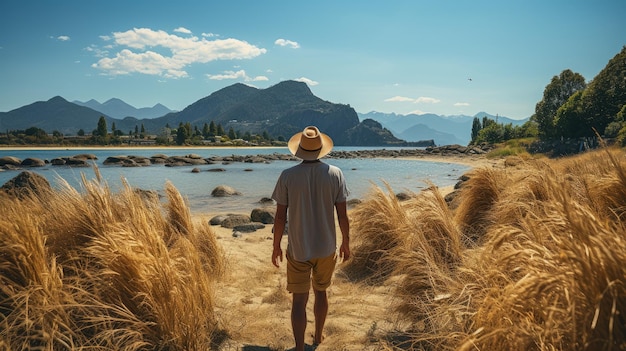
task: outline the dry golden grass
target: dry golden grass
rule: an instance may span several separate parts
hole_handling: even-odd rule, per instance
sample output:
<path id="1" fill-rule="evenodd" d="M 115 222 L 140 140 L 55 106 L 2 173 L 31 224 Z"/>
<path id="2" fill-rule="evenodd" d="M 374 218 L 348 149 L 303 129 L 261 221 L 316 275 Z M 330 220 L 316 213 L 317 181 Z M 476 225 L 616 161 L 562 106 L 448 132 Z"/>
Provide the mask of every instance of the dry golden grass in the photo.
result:
<path id="1" fill-rule="evenodd" d="M 0 202 L 0 289 L 0 344 L 9 349 L 74 350 L 78 349 L 123 350 L 165 349 L 170 350 L 205 350 L 210 348 L 219 329 L 214 310 L 214 284 L 224 271 L 224 257 L 208 225 L 193 226 L 187 205 L 172 184 L 166 186 L 167 202 L 163 207 L 157 198 L 147 199 L 128 186 L 115 195 L 105 183 L 84 180 L 82 192 L 66 187 L 50 196 L 39 197 L 33 196 L 20 200 L 5 198 Z"/>
<path id="2" fill-rule="evenodd" d="M 317 351 L 334 350 L 546 350 L 626 350 L 626 227 L 623 219 L 626 207 L 626 151 L 605 149 L 559 160 L 523 158 L 502 167 L 475 167 L 456 197 L 459 207 L 449 207 L 439 189 L 432 186 L 401 203 L 390 188 L 373 188 L 367 198 L 350 212 L 353 259 L 341 265 L 329 292 L 330 308 L 325 331 L 326 339 Z M 282 351 L 293 347 L 289 318 L 290 302 L 284 269 L 275 269 L 270 263 L 271 239 L 270 229 L 238 239 L 191 216 L 181 195 L 170 185 L 166 186 L 167 202 L 134 190 L 128 185 L 117 194 L 97 181 L 86 181 L 80 192 L 68 186 L 50 196 L 0 200 L 0 350 L 29 349 L 58 350 L 249 350 Z M 309 317 L 309 333 L 314 324 Z"/>
<path id="3" fill-rule="evenodd" d="M 622 220 L 626 206 L 626 163 L 624 151 L 606 149 L 560 160 L 525 160 L 514 167 L 473 169 L 457 200 L 461 205 L 453 212 L 446 207 L 436 189 L 425 191 L 401 205 L 379 190 L 353 213 L 354 232 L 359 244 L 355 249 L 355 256 L 373 260 L 362 267 L 393 266 L 394 270 L 384 276 L 386 284 L 393 284 L 397 300 L 394 305 L 405 324 L 378 337 L 380 342 L 390 349 L 401 350 L 626 350 L 626 229 Z M 381 235 L 374 229 L 380 221 L 388 236 Z M 384 256 L 370 255 L 382 249 Z"/>

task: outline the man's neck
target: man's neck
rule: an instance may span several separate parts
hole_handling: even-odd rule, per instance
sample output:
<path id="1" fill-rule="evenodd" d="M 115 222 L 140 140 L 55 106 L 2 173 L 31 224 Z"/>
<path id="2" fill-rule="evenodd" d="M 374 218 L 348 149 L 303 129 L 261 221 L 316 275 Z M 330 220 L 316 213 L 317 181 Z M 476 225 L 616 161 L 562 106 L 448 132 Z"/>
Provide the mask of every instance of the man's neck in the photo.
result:
<path id="1" fill-rule="evenodd" d="M 302 163 L 315 163 L 322 162 L 318 159 L 314 160 L 303 160 Z"/>

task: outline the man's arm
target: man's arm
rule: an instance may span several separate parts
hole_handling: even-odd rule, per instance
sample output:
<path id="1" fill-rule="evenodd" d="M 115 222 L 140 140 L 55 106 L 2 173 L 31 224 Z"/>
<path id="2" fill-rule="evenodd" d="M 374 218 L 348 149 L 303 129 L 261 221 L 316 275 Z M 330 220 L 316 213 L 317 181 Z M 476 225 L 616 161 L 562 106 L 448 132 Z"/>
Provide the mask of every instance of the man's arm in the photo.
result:
<path id="1" fill-rule="evenodd" d="M 277 267 L 279 267 L 279 263 L 278 260 L 283 261 L 283 252 L 281 248 L 281 242 L 286 223 L 287 215 L 287 206 L 285 205 L 277 204 L 276 212 L 274 221 L 273 234 L 273 244 L 272 263 Z"/>
<path id="2" fill-rule="evenodd" d="M 347 213 L 347 205 L 345 201 L 343 202 L 335 204 L 340 230 L 342 234 L 342 242 L 340 248 L 340 256 L 344 262 L 349 259 L 351 255 L 349 246 L 350 238 L 349 219 Z"/>

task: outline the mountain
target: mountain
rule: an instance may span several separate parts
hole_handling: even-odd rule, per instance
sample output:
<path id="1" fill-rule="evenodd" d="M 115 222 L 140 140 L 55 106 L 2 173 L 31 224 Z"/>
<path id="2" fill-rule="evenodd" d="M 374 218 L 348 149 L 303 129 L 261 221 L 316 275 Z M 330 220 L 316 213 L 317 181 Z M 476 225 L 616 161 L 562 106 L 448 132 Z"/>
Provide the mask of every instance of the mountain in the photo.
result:
<path id="1" fill-rule="evenodd" d="M 0 130 L 4 131 L 11 130 L 24 130 L 30 127 L 36 127 L 44 130 L 50 133 L 56 130 L 64 134 L 76 134 L 79 129 L 83 129 L 85 132 L 89 133 L 97 127 L 98 121 L 103 114 L 90 108 L 72 103 L 59 96 L 56 96 L 47 101 L 40 101 L 6 112 L 0 113 Z M 115 120 L 107 116 L 104 116 L 109 126 Z"/>
<path id="2" fill-rule="evenodd" d="M 173 111 L 159 103 L 151 107 L 136 108 L 120 99 L 112 98 L 102 104 L 93 99 L 86 102 L 74 101 L 72 102 L 78 105 L 88 107 L 105 115 L 118 119 L 122 119 L 126 117 L 134 117 L 140 119 L 161 117 Z"/>
<path id="3" fill-rule="evenodd" d="M 259 89 L 238 83 L 222 89 L 191 104 L 181 111 L 166 113 L 163 117 L 139 119 L 135 117 L 116 118 L 95 109 L 104 110 L 105 105 L 118 112 L 130 106 L 118 99 L 112 99 L 101 105 L 95 100 L 86 101 L 82 106 L 59 97 L 55 97 L 47 101 L 42 101 L 7 112 L 0 113 L 0 130 L 23 130 L 35 126 L 50 133 L 56 130 L 66 135 L 75 135 L 80 128 L 89 133 L 96 128 L 100 117 L 104 115 L 110 128 L 114 122 L 117 129 L 125 133 L 134 131 L 138 127 L 143 126 L 148 134 L 160 134 L 166 126 L 177 128 L 180 123 L 188 123 L 201 130 L 204 125 L 213 122 L 222 126 L 225 131 L 233 130 L 243 133 L 259 134 L 266 132 L 275 138 L 286 140 L 292 135 L 303 130 L 307 125 L 315 125 L 330 136 L 338 146 L 390 146 L 410 145 L 403 140 L 396 138 L 389 130 L 373 120 L 361 122 L 355 110 L 348 105 L 332 103 L 321 99 L 313 95 L 306 83 L 291 81 L 285 81 L 265 89 Z"/>
<path id="4" fill-rule="evenodd" d="M 221 124 L 226 131 L 232 128 L 241 132 L 260 133 L 266 131 L 271 135 L 287 139 L 292 135 L 303 130 L 307 125 L 316 125 L 321 130 L 326 132 L 334 141 L 336 145 L 350 145 L 345 131 L 360 124 L 357 113 L 349 105 L 337 104 L 325 101 L 313 95 L 306 83 L 293 81 L 284 81 L 265 89 L 258 89 L 239 83 L 230 86 L 217 91 L 206 97 L 195 102 L 179 112 L 170 113 L 152 121 L 161 125 L 169 124 L 172 128 L 187 122 L 201 127 L 205 123 L 213 121 L 217 124 Z"/>
<path id="5" fill-rule="evenodd" d="M 417 115 L 415 114 L 403 115 L 393 113 L 387 114 L 373 111 L 368 113 L 359 115 L 359 120 L 372 119 L 378 121 L 386 128 L 392 131 L 394 135 L 407 141 L 416 141 L 420 140 L 433 139 L 437 145 L 443 145 L 456 144 L 467 145 L 471 139 L 471 130 L 474 117 L 481 119 L 486 116 L 500 123 L 518 125 L 524 124 L 528 119 L 520 120 L 516 120 L 501 116 L 494 116 L 484 112 L 480 112 L 473 116 L 462 115 L 446 116 L 442 116 L 434 114 L 427 114 Z"/>

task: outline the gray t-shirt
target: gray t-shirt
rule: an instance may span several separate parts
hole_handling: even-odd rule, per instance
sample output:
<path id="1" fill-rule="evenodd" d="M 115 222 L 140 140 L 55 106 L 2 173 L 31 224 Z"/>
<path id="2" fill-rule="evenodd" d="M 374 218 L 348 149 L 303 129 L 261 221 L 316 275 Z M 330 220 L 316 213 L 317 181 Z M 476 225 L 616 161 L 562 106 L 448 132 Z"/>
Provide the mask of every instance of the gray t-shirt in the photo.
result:
<path id="1" fill-rule="evenodd" d="M 338 167 L 318 161 L 309 163 L 303 162 L 282 172 L 273 191 L 272 198 L 279 204 L 288 206 L 288 251 L 295 260 L 303 262 L 315 258 L 322 258 L 331 255 L 336 249 L 335 204 L 345 202 L 349 194 L 342 171 Z"/>

